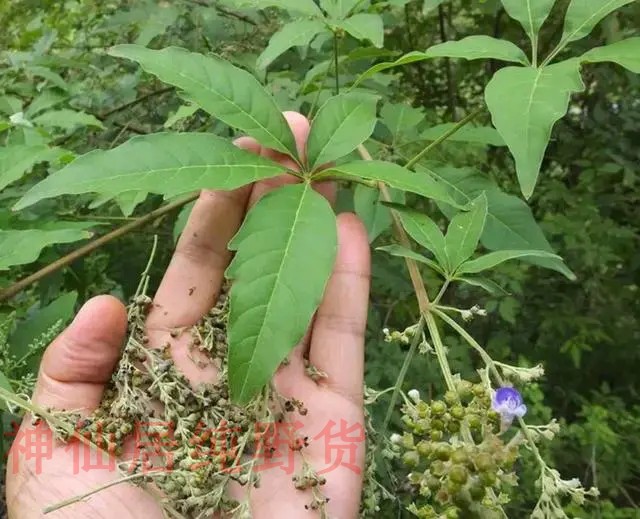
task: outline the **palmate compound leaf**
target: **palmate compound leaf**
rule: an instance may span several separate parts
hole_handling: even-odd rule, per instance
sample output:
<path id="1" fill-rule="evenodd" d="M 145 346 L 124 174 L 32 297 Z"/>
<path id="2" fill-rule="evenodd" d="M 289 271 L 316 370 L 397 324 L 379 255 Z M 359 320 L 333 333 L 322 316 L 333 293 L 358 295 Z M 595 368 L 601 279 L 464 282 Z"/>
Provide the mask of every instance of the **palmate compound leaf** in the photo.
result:
<path id="1" fill-rule="evenodd" d="M 229 244 L 229 248 L 237 252 L 225 275 L 233 281 L 230 295 L 229 334 L 229 386 L 232 399 L 240 404 L 247 403 L 269 381 L 277 368 L 294 346 L 302 339 L 319 304 L 334 264 L 337 246 L 337 235 L 335 215 L 329 203 L 307 183 L 287 185 L 267 194 L 251 210 L 241 228 Z"/>
<path id="2" fill-rule="evenodd" d="M 273 34 L 268 45 L 258 58 L 257 62 L 257 66 L 263 69 L 267 67 L 277 58 L 289 49 L 295 46 L 307 46 L 313 39 L 318 34 L 328 30 L 324 22 L 311 19 L 313 20 L 296 20 L 286 24 Z"/>
<path id="3" fill-rule="evenodd" d="M 160 50 L 152 50 L 136 45 L 117 45 L 110 50 L 111 55 L 132 60 L 140 64 L 144 70 L 155 75 L 163 81 L 177 87 L 185 92 L 189 98 L 204 110 L 229 125 L 257 139 L 262 145 L 297 157 L 296 143 L 289 127 L 275 101 L 252 74 L 219 58 L 206 56 L 175 47 L 170 47 Z"/>
<path id="4" fill-rule="evenodd" d="M 540 68 L 526 67 L 506 67 L 498 71 L 486 87 L 485 98 L 492 117 L 493 124 L 503 138 L 515 159 L 517 174 L 523 195 L 527 198 L 531 196 L 535 187 L 553 126 L 566 114 L 571 94 L 584 90 L 578 59 L 572 59 L 560 63 Z"/>
<path id="5" fill-rule="evenodd" d="M 318 166 L 346 155 L 352 151 L 372 134 L 377 121 L 376 112 L 377 97 L 371 95 L 358 93 L 347 93 L 331 97 L 321 106 L 312 122 L 307 144 L 307 159 L 310 171 Z"/>
<path id="6" fill-rule="evenodd" d="M 530 208 L 521 198 L 504 193 L 487 176 L 469 168 L 460 169 L 449 167 L 429 169 L 429 174 L 433 175 L 448 189 L 450 194 L 462 205 L 467 204 L 483 192 L 486 194 L 488 202 L 487 218 L 481 240 L 482 245 L 490 250 L 541 250 L 553 253 L 553 250 L 533 216 Z M 525 256 L 524 261 L 560 272 L 569 279 L 576 280 L 575 275 L 562 260 L 554 257 L 545 258 Z M 449 218 L 456 214 L 455 210 L 441 203 L 437 204 Z"/>
<path id="7" fill-rule="evenodd" d="M 15 206 L 13 210 L 18 210 L 44 199 L 66 194 L 96 193 L 115 196 L 130 191 L 139 191 L 159 194 L 169 197 L 202 189 L 217 189 L 230 190 L 252 182 L 281 174 L 283 170 L 281 165 L 238 148 L 227 140 L 205 133 L 160 133 L 133 138 L 112 150 L 95 150 L 80 157 L 31 188 Z"/>

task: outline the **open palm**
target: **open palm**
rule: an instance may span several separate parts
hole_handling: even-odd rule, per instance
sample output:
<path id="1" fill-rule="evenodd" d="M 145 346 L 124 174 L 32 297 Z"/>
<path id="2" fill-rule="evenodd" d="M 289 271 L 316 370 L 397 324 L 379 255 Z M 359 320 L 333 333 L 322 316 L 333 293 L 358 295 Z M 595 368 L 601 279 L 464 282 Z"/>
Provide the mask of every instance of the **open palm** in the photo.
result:
<path id="1" fill-rule="evenodd" d="M 356 517 L 359 508 L 365 448 L 363 439 L 348 441 L 338 438 L 337 445 L 326 444 L 327 430 L 354 438 L 363 432 L 363 349 L 369 285 L 369 254 L 366 233 L 358 219 L 349 213 L 338 216 L 339 249 L 333 273 L 310 331 L 275 377 L 275 386 L 282 395 L 295 397 L 303 401 L 309 413 L 299 418 L 299 435 L 312 439 L 304 454 L 309 463 L 327 479 L 322 492 L 329 499 L 327 510 L 330 517 L 340 519 Z M 223 273 L 231 257 L 226 245 L 242 223 L 247 209 L 269 190 L 294 179 L 282 176 L 228 192 L 203 192 L 196 204 L 154 300 L 147 322 L 147 332 L 152 347 L 170 343 L 174 362 L 194 384 L 214 381 L 217 375 L 213 368 L 199 369 L 190 359 L 186 339 L 171 337 L 171 329 L 193 326 L 214 305 L 223 281 Z M 105 385 L 118 361 L 127 326 L 126 311 L 121 302 L 109 296 L 98 296 L 86 303 L 73 322 L 48 348 L 43 359 L 33 400 L 39 407 L 59 409 L 80 409 L 89 414 L 99 404 Z M 59 443 L 53 447 L 50 458 L 43 461 L 14 446 L 10 455 L 7 474 L 7 501 L 10 518 L 28 519 L 42 516 L 44 507 L 85 493 L 120 477 L 114 470 L 98 469 L 78 473 L 73 450 Z M 96 493 L 87 499 L 51 513 L 46 517 L 95 518 L 162 518 L 163 514 L 156 497 L 131 484 L 118 484 Z M 318 517 L 320 513 L 308 508 L 314 497 L 310 490 L 296 490 L 287 471 L 275 467 L 261 472 L 261 485 L 250 494 L 251 515 L 256 518 L 291 518 Z M 286 113 L 300 152 L 304 150 L 309 129 L 308 121 L 297 113 Z M 239 138 L 236 145 L 293 167 L 291 159 L 264 148 L 251 138 Z M 328 376 L 316 382 L 305 374 L 305 358 Z M 335 185 L 325 184 L 317 187 L 331 202 L 335 197 Z M 244 490 L 238 487 L 229 489 L 240 500 Z M 18 437 L 32 426 L 26 418 Z M 301 459 L 295 459 L 295 469 L 301 468 Z"/>

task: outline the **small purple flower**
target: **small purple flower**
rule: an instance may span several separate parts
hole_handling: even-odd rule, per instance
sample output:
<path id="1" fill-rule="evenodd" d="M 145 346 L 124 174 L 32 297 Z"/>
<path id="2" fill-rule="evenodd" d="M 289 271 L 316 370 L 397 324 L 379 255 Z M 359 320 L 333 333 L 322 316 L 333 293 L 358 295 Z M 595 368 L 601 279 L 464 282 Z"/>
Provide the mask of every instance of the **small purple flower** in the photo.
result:
<path id="1" fill-rule="evenodd" d="M 493 396 L 492 403 L 492 409 L 501 415 L 503 427 L 505 428 L 512 424 L 515 417 L 521 417 L 525 415 L 527 411 L 527 408 L 523 401 L 521 394 L 514 388 L 510 387 L 501 387 L 496 390 Z"/>

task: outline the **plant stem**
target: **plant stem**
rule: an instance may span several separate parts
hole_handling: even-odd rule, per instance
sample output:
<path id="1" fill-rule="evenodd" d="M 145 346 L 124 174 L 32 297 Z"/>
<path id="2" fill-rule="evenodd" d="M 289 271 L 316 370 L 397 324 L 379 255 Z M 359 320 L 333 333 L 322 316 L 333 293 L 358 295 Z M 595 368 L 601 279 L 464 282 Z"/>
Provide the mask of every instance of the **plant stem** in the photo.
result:
<path id="1" fill-rule="evenodd" d="M 134 480 L 149 475 L 143 472 L 137 473 L 117 479 L 96 487 L 82 494 L 61 501 L 55 504 L 47 506 L 43 510 L 43 515 L 45 515 L 76 503 L 80 501 L 84 500 L 92 495 L 116 485 Z M 170 472 L 158 472 L 158 474 L 168 475 Z"/>
<path id="2" fill-rule="evenodd" d="M 409 367 L 422 338 L 424 329 L 425 321 L 424 317 L 421 317 L 417 325 L 415 333 L 409 349 L 406 355 L 394 386 L 390 401 L 380 434 L 384 435 L 386 432 L 392 416 L 403 383 Z"/>
<path id="3" fill-rule="evenodd" d="M 110 242 L 127 234 L 185 205 L 198 198 L 200 192 L 197 192 L 159 208 L 129 223 L 124 225 L 62 257 L 36 272 L 0 291 L 0 302 L 8 300 L 30 285 L 59 270 L 69 265 L 73 262 L 91 253 Z"/>
<path id="4" fill-rule="evenodd" d="M 434 347 L 434 349 L 448 390 L 455 390 L 455 385 L 452 372 L 449 365 L 445 347 L 443 343 L 435 320 L 432 313 L 430 311 L 425 317 L 430 336 Z"/>
<path id="5" fill-rule="evenodd" d="M 431 143 L 405 164 L 406 169 L 412 168 L 416 163 L 432 150 L 457 132 L 477 116 L 484 111 L 484 108 L 478 108 L 469 114 L 464 118 L 458 122 L 449 130 L 437 139 Z"/>
<path id="6" fill-rule="evenodd" d="M 445 279 L 445 280 L 439 292 L 433 302 L 433 305 L 437 305 L 441 299 L 444 295 L 448 287 L 449 287 L 450 281 L 449 279 Z"/>
<path id="7" fill-rule="evenodd" d="M 338 44 L 339 40 L 337 32 L 334 31 L 334 46 L 333 44 L 334 50 L 334 64 L 335 86 L 335 95 L 339 95 L 339 63 Z"/>

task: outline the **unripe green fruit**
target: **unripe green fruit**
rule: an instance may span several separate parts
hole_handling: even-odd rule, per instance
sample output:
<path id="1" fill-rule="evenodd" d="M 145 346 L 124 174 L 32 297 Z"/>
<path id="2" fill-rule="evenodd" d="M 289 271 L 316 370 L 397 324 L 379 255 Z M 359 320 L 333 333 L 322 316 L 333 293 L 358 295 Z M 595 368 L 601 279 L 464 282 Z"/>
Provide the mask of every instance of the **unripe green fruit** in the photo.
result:
<path id="1" fill-rule="evenodd" d="M 475 465 L 479 472 L 485 472 L 490 470 L 493 468 L 494 464 L 492 457 L 486 452 L 480 452 L 475 458 Z"/>
<path id="2" fill-rule="evenodd" d="M 468 471 L 464 466 L 460 465 L 455 465 L 450 468 L 449 474 L 449 479 L 453 482 L 457 483 L 461 485 L 467 482 L 468 476 Z"/>
<path id="3" fill-rule="evenodd" d="M 467 453 L 463 450 L 459 448 L 455 450 L 454 450 L 450 458 L 453 463 L 464 465 L 468 462 L 469 459 Z"/>
<path id="4" fill-rule="evenodd" d="M 444 397 L 444 401 L 450 406 L 457 404 L 459 399 L 455 391 L 449 390 L 445 393 Z"/>
<path id="5" fill-rule="evenodd" d="M 481 428 L 481 421 L 479 416 L 477 415 L 471 415 L 467 417 L 468 423 L 470 428 L 473 429 L 477 430 Z"/>
<path id="6" fill-rule="evenodd" d="M 418 453 L 422 456 L 428 457 L 432 452 L 432 444 L 427 441 L 423 440 L 418 443 L 417 448 Z"/>
<path id="7" fill-rule="evenodd" d="M 451 455 L 451 448 L 448 444 L 444 443 L 446 444 L 441 444 L 436 447 L 435 452 L 435 457 L 440 460 L 445 461 L 449 460 L 449 459 Z"/>
<path id="8" fill-rule="evenodd" d="M 475 501 L 481 501 L 485 497 L 486 491 L 484 486 L 480 482 L 476 481 L 469 486 L 469 493 L 471 497 Z"/>
<path id="9" fill-rule="evenodd" d="M 493 486 L 496 482 L 497 481 L 497 477 L 495 473 L 490 471 L 486 471 L 488 472 L 481 472 L 479 475 L 480 481 L 487 487 Z"/>
<path id="10" fill-rule="evenodd" d="M 441 401 L 434 401 L 431 405 L 431 411 L 433 415 L 438 416 L 439 416 L 445 413 L 447 409 L 447 407 L 445 403 Z"/>
<path id="11" fill-rule="evenodd" d="M 429 467 L 429 471 L 435 476 L 439 477 L 443 475 L 444 475 L 445 470 L 445 466 L 443 462 L 439 460 L 436 460 L 431 463 Z"/>
<path id="12" fill-rule="evenodd" d="M 420 461 L 420 457 L 416 451 L 408 451 L 403 454 L 402 459 L 403 462 L 407 467 L 412 468 L 416 467 Z"/>
<path id="13" fill-rule="evenodd" d="M 445 518 L 448 519 L 457 519 L 460 517 L 457 509 L 453 508 L 449 508 L 445 513 Z"/>
<path id="14" fill-rule="evenodd" d="M 431 421 L 431 429 L 434 430 L 444 431 L 444 422 L 439 419 L 435 419 Z"/>
<path id="15" fill-rule="evenodd" d="M 482 397 L 486 394 L 486 390 L 482 384 L 477 384 L 473 385 L 472 390 L 473 394 L 477 397 Z"/>
<path id="16" fill-rule="evenodd" d="M 441 484 L 440 480 L 434 476 L 430 476 L 427 480 L 427 486 L 430 490 L 435 492 L 436 491 L 440 488 Z"/>
<path id="17" fill-rule="evenodd" d="M 464 417 L 465 413 L 465 412 L 464 408 L 460 405 L 455 405 L 450 409 L 450 413 L 452 417 L 458 420 L 460 420 Z"/>
<path id="18" fill-rule="evenodd" d="M 431 429 L 430 436 L 433 441 L 438 441 L 442 440 L 443 436 L 443 434 L 442 430 L 434 430 L 436 429 L 432 430 Z"/>

